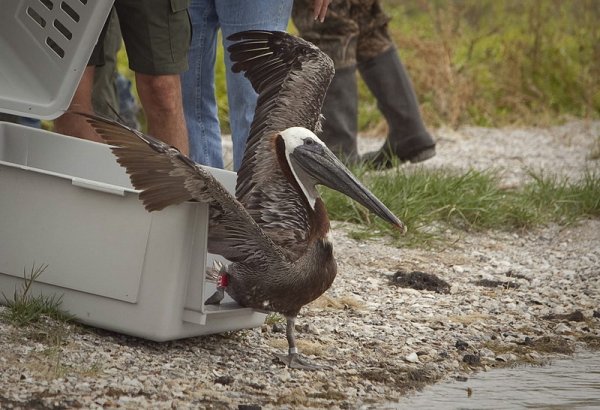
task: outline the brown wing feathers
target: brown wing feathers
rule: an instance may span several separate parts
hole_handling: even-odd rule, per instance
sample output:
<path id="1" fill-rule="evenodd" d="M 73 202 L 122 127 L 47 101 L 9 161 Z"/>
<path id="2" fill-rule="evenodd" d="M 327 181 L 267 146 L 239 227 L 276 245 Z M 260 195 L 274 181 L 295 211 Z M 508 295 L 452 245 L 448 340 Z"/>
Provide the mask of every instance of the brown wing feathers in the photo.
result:
<path id="1" fill-rule="evenodd" d="M 178 204 L 185 201 L 193 199 L 192 194 L 185 187 L 186 179 L 191 178 L 191 168 L 194 164 L 177 150 L 156 139 L 124 126 L 114 121 L 82 113 L 100 136 L 109 144 L 113 146 L 111 149 L 116 156 L 119 164 L 126 168 L 134 187 L 142 191 L 139 196 L 148 211 L 160 210 L 170 205 Z"/>
<path id="2" fill-rule="evenodd" d="M 334 73 L 333 63 L 329 57 L 313 45 L 301 39 L 283 32 L 255 31 L 238 32 L 227 39 L 237 42 L 228 47 L 233 64 L 232 68 L 233 72 L 244 72 L 259 95 L 254 118 L 249 135 L 242 165 L 238 173 L 238 181 L 236 196 L 242 201 L 254 188 L 265 171 L 270 170 L 272 165 L 267 157 L 274 152 L 264 153 L 271 147 L 263 142 L 279 132 L 293 126 L 302 126 L 315 131 L 320 117 L 320 111 L 327 87 Z"/>
<path id="3" fill-rule="evenodd" d="M 233 35 L 228 39 L 238 42 L 229 47 L 234 72 L 243 71 L 259 94 L 255 113 L 236 189 L 239 201 L 232 197 L 208 171 L 163 142 L 113 121 L 82 113 L 107 143 L 111 144 L 119 163 L 126 168 L 134 187 L 142 191 L 140 197 L 148 211 L 157 210 L 189 200 L 207 201 L 211 207 L 211 238 L 209 242 L 216 252 L 233 261 L 259 257 L 270 254 L 278 260 L 283 252 L 268 236 L 287 232 L 281 242 L 286 243 L 305 236 L 308 229 L 304 204 L 296 189 L 288 189 L 286 179 L 278 165 L 272 140 L 277 133 L 292 126 L 302 126 L 315 130 L 319 121 L 321 105 L 328 85 L 333 75 L 333 63 L 325 54 L 309 43 L 281 32 L 250 31 Z M 270 231 L 267 237 L 264 228 Z"/>
<path id="4" fill-rule="evenodd" d="M 109 144 L 119 163 L 125 167 L 135 188 L 141 190 L 140 197 L 148 211 L 157 210 L 192 199 L 209 203 L 211 207 L 211 228 L 209 232 L 209 252 L 218 253 L 233 262 L 259 261 L 263 263 L 283 260 L 282 252 L 262 231 L 242 206 L 213 176 L 210 172 L 195 163 L 175 149 L 156 139 L 113 121 L 89 114 L 77 113 L 84 116 L 101 137 Z"/>

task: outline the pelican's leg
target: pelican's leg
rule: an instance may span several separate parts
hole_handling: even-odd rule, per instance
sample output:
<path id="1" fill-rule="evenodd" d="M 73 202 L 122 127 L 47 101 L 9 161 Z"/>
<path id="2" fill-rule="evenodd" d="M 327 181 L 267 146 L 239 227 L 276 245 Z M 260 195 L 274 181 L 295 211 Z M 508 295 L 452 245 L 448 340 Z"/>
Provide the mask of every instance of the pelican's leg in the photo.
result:
<path id="1" fill-rule="evenodd" d="M 290 368 L 308 370 L 315 370 L 330 369 L 330 367 L 311 363 L 302 357 L 298 352 L 295 340 L 295 316 L 288 316 L 286 326 L 286 337 L 288 342 L 289 350 L 288 355 L 278 354 L 275 356 Z"/>

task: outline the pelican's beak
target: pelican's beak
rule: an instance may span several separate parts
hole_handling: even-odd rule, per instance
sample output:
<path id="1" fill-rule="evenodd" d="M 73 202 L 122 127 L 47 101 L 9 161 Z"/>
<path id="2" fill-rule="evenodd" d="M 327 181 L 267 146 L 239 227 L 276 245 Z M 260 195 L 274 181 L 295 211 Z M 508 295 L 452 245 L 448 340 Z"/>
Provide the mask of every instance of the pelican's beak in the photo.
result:
<path id="1" fill-rule="evenodd" d="M 328 148 L 323 145 L 315 143 L 316 144 L 298 146 L 294 151 L 289 154 L 294 163 L 300 167 L 304 173 L 311 177 L 316 184 L 321 184 L 344 194 L 358 202 L 377 215 L 384 220 L 397 227 L 404 232 L 406 231 L 405 225 L 377 198 L 356 178 Z"/>

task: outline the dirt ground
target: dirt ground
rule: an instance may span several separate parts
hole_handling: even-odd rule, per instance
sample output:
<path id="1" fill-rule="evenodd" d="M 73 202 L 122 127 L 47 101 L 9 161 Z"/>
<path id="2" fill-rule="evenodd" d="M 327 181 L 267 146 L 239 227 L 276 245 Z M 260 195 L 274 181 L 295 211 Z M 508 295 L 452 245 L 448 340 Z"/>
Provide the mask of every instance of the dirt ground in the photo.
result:
<path id="1" fill-rule="evenodd" d="M 570 226 L 549 225 L 529 232 L 448 232 L 446 247 L 397 249 L 384 238 L 356 241 L 347 234 L 355 227 L 338 221 L 332 225 L 332 235 L 340 272 L 329 292 L 303 310 L 296 324 L 300 350 L 312 361 L 330 366 L 331 370 L 307 371 L 287 369 L 274 360 L 274 354 L 286 351 L 282 322 L 275 316 L 259 328 L 163 343 L 156 343 L 88 327 L 46 320 L 22 329 L 0 319 L 0 408 L 299 408 L 379 408 L 392 405 L 410 390 L 448 378 L 467 378 L 474 371 L 522 363 L 543 363 L 547 358 L 566 355 L 580 349 L 600 348 L 600 220 L 584 220 Z M 600 169 L 599 161 L 588 158 L 594 142 L 599 138 L 600 122 L 576 122 L 548 129 L 501 129 L 467 128 L 437 131 L 438 155 L 423 166 L 485 169 L 499 166 L 507 185 L 520 184 L 528 178 L 527 169 L 541 169 L 576 178 L 586 169 Z M 432 273 L 450 285 L 439 292 L 399 287 L 399 271 Z M 361 151 L 372 150 L 382 144 L 382 138 L 361 139 Z"/>

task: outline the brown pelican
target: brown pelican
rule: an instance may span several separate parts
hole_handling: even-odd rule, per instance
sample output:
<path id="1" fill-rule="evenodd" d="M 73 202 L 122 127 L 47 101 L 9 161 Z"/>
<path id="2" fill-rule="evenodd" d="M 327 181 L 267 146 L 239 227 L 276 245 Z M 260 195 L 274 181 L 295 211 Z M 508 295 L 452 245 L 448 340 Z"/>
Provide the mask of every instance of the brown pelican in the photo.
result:
<path id="1" fill-rule="evenodd" d="M 229 47 L 235 71 L 244 71 L 259 94 L 256 110 L 242 165 L 238 174 L 235 198 L 205 169 L 163 142 L 117 123 L 88 115 L 88 121 L 111 147 L 120 164 L 125 167 L 147 210 L 152 211 L 189 200 L 208 202 L 210 206 L 209 252 L 220 254 L 232 263 L 220 269 L 220 289 L 207 303 L 218 303 L 226 292 L 240 305 L 283 314 L 287 318 L 286 334 L 290 352 L 277 356 L 290 367 L 309 369 L 318 367 L 307 362 L 298 354 L 294 334 L 295 319 L 302 307 L 317 298 L 329 288 L 335 278 L 337 270 L 331 244 L 328 240 L 329 222 L 326 209 L 314 185 L 321 184 L 341 192 L 357 201 L 385 220 L 403 230 L 404 226 L 378 199 L 353 176 L 312 131 L 319 127 L 320 108 L 333 71 L 332 61 L 310 43 L 282 32 L 251 31 L 234 34 L 230 39 L 238 42 Z"/>

